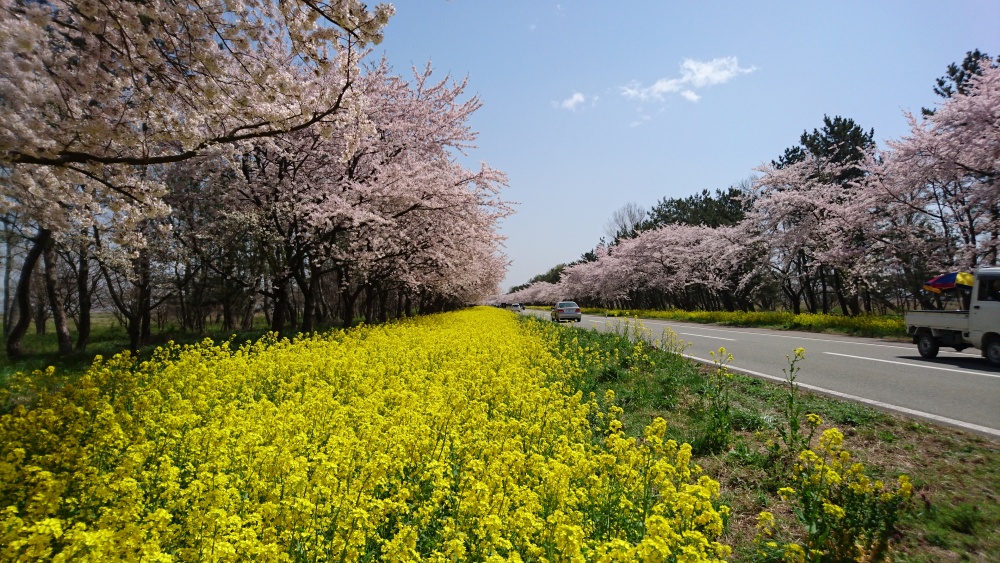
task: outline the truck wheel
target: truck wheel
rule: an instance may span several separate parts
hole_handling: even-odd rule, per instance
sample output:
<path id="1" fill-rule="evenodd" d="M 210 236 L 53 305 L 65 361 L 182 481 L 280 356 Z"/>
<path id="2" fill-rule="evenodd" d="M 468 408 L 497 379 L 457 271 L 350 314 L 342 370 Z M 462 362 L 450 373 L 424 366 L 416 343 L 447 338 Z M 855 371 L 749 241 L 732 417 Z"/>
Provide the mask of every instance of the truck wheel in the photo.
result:
<path id="1" fill-rule="evenodd" d="M 938 355 L 939 349 L 939 344 L 932 334 L 928 333 L 923 333 L 918 338 L 917 345 L 919 353 L 923 358 L 932 359 Z"/>
<path id="2" fill-rule="evenodd" d="M 988 341 L 984 347 L 984 355 L 989 363 L 995 366 L 1000 366 L 1000 338 L 994 337 Z"/>

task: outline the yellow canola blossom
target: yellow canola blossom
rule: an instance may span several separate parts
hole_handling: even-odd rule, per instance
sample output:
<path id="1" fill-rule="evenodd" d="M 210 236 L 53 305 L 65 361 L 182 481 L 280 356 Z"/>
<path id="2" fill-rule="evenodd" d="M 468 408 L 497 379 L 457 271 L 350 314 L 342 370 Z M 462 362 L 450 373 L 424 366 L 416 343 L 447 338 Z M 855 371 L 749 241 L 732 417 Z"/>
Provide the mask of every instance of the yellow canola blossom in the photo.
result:
<path id="1" fill-rule="evenodd" d="M 288 340 L 267 339 L 237 349 L 208 342 L 189 347 L 167 346 L 141 364 L 126 355 L 98 361 L 76 382 L 53 394 L 37 390 L 37 402 L 0 417 L 0 561 L 111 561 L 721 561 L 730 549 L 718 542 L 728 507 L 718 507 L 719 485 L 690 464 L 690 447 L 664 438 L 667 423 L 657 419 L 639 440 L 622 435 L 617 411 L 600 412 L 594 400 L 585 401 L 573 388 L 584 358 L 595 360 L 590 351 L 563 349 L 550 324 L 520 321 L 492 307 Z"/>
<path id="2" fill-rule="evenodd" d="M 804 449 L 798 457 L 793 476 L 796 487 L 780 487 L 777 492 L 783 500 L 791 504 L 791 511 L 804 529 L 803 543 L 792 542 L 781 545 L 771 539 L 775 534 L 775 518 L 772 512 L 761 512 L 758 516 L 758 533 L 755 539 L 760 557 L 773 557 L 782 549 L 781 561 L 874 561 L 889 560 L 889 544 L 895 533 L 895 526 L 913 492 L 913 487 L 908 475 L 899 475 L 896 487 L 887 486 L 880 480 L 872 481 L 865 473 L 864 464 L 851 461 L 851 454 L 843 448 L 843 435 L 836 427 L 823 431 L 817 451 Z"/>

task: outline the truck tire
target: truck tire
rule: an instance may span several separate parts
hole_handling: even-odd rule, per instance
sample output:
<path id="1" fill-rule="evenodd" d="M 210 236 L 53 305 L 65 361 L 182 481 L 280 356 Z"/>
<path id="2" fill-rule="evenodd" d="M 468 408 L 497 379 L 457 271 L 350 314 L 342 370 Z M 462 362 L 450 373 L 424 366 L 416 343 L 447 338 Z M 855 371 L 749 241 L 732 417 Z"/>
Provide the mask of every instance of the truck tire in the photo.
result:
<path id="1" fill-rule="evenodd" d="M 991 365 L 1000 366 L 1000 338 L 996 337 L 993 337 L 984 345 L 983 354 Z"/>
<path id="2" fill-rule="evenodd" d="M 918 336 L 917 345 L 921 357 L 928 359 L 933 359 L 938 355 L 939 349 L 939 344 L 933 335 L 928 332 L 925 332 Z"/>

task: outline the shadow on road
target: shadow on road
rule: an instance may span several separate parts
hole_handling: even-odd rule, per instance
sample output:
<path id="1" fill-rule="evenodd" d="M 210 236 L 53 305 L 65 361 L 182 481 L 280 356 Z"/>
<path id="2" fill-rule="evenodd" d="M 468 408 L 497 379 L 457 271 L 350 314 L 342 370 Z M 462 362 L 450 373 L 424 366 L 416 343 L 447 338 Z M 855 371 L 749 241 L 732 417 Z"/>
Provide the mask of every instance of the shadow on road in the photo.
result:
<path id="1" fill-rule="evenodd" d="M 901 355 L 896 357 L 900 360 L 924 364 L 929 366 L 950 367 L 964 369 L 983 371 L 994 373 L 1000 373 L 1000 367 L 990 365 L 985 358 L 977 357 L 971 357 L 967 358 L 948 356 L 940 356 L 934 359 L 926 359 L 918 355 Z"/>

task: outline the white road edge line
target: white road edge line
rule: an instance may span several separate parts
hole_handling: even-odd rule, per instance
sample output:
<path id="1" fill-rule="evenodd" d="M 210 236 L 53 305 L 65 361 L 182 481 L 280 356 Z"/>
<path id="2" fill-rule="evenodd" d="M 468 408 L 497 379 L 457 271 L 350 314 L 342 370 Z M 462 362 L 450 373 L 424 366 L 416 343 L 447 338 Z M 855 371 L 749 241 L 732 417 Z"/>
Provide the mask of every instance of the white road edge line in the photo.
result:
<path id="1" fill-rule="evenodd" d="M 676 334 L 682 335 L 693 336 L 703 338 L 715 339 L 729 341 L 734 341 L 736 339 L 713 336 L 704 335 L 692 333 L 681 332 Z"/>
<path id="2" fill-rule="evenodd" d="M 911 367 L 930 369 L 959 373 L 970 375 L 996 378 L 1000 378 L 1000 375 L 997 375 L 966 370 L 947 368 L 931 365 L 916 364 L 912 363 L 887 360 L 858 356 L 831 352 L 822 352 L 825 354 L 869 361 L 887 363 Z"/>
<path id="3" fill-rule="evenodd" d="M 814 341 L 840 343 L 853 344 L 869 346 L 911 349 L 913 348 L 909 346 L 889 344 L 856 342 L 852 340 L 844 340 L 817 338 L 795 335 L 771 334 L 778 331 L 771 329 L 761 329 L 771 331 L 767 333 L 732 329 L 706 328 L 704 330 L 714 331 L 739 334 L 754 334 L 758 335 L 763 334 L 780 338 Z M 652 320 L 648 322 L 653 322 L 667 324 L 671 324 L 671 321 L 666 321 Z M 864 338 L 862 337 L 851 337 L 854 338 Z M 849 334 L 844 336 L 850 337 Z"/>
<path id="4" fill-rule="evenodd" d="M 1000 437 L 1000 430 L 953 419 L 904 407 L 889 404 L 843 393 L 816 386 L 800 383 L 795 383 L 798 387 L 811 390 L 883 409 L 907 414 L 990 435 Z M 784 378 L 733 366 L 727 366 L 730 370 L 770 380 L 781 382 L 787 382 Z M 682 354 L 685 357 L 709 365 L 714 365 L 713 361 L 686 354 Z"/>

